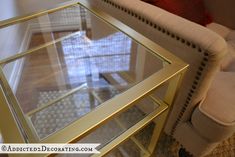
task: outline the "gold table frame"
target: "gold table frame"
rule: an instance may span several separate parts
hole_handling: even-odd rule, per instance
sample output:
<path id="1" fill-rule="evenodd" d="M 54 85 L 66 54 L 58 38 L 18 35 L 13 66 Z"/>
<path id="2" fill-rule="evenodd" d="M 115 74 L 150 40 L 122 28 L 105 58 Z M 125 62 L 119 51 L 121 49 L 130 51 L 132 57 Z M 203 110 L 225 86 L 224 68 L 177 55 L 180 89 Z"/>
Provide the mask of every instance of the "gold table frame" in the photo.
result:
<path id="1" fill-rule="evenodd" d="M 49 46 L 74 35 L 74 34 L 69 35 L 37 47 L 2 60 L 0 62 L 0 81 L 1 85 L 0 90 L 0 108 L 1 106 L 0 115 L 0 125 L 3 136 L 6 143 L 70 143 L 80 139 L 99 126 L 116 115 L 129 107 L 135 102 L 148 95 L 155 89 L 169 80 L 169 85 L 164 100 L 157 100 L 156 98 L 152 98 L 156 104 L 160 104 L 158 108 L 136 124 L 123 133 L 100 150 L 101 153 L 92 156 L 103 156 L 107 153 L 130 137 L 145 154 L 145 156 L 151 156 L 164 126 L 167 117 L 179 88 L 183 75 L 187 69 L 188 65 L 178 58 L 173 55 L 169 52 L 122 23 L 105 13 L 92 6 L 85 0 L 80 0 L 78 1 L 72 1 L 48 10 L 42 11 L 24 16 L 14 18 L 0 22 L 0 28 L 2 28 L 38 17 L 43 15 L 61 10 L 78 4 L 84 7 L 90 11 L 96 16 L 105 22 L 110 24 L 130 37 L 148 49 L 160 58 L 169 64 L 162 69 L 128 90 L 111 99 L 110 101 L 104 102 L 101 106 L 90 112 L 65 128 L 49 136 L 42 140 L 39 140 L 28 117 L 33 112 L 24 115 L 4 75 L 3 70 L 4 65 L 10 62 L 25 56 L 45 47 Z M 131 136 L 152 121 L 159 124 L 155 126 L 152 138 L 149 146 L 147 150 Z M 33 155 L 22 154 L 22 155 L 11 154 L 10 156 L 33 156 Z M 47 156 L 52 154 L 35 154 L 34 156 Z M 24 133 L 26 134 L 22 134 L 22 128 Z M 24 140 L 26 136 L 28 140 Z M 48 104 L 43 107 L 45 107 L 51 104 Z"/>

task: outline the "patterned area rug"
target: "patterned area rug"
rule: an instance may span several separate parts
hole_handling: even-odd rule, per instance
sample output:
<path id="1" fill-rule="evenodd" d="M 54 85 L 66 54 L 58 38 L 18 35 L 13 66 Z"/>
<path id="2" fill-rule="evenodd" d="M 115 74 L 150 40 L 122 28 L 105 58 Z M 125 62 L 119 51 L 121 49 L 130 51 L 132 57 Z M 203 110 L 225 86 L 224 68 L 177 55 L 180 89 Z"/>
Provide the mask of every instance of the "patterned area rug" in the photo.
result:
<path id="1" fill-rule="evenodd" d="M 71 123 L 76 120 L 80 117 L 87 113 L 93 108 L 98 105 L 98 101 L 94 102 L 93 106 L 90 106 L 89 98 L 89 94 L 88 93 L 84 91 L 85 92 L 79 92 L 72 95 L 49 107 L 35 114 L 31 117 L 31 119 L 40 138 L 43 138 L 53 133 Z M 41 105 L 46 103 L 63 95 L 69 91 L 67 90 L 62 90 L 60 91 L 51 91 L 39 92 L 39 101 L 38 106 L 40 107 Z"/>
<path id="2" fill-rule="evenodd" d="M 176 141 L 170 136 L 167 135 L 163 133 L 159 140 L 157 147 L 155 151 L 155 154 L 160 157 L 179 157 L 178 154 L 179 149 L 181 148 L 180 144 Z"/>
<path id="3" fill-rule="evenodd" d="M 95 99 L 92 108 L 89 101 L 89 95 L 86 90 L 72 95 L 53 105 L 44 110 L 41 111 L 31 117 L 31 119 L 40 138 L 43 138 L 64 127 L 70 123 L 76 120 L 83 115 L 99 104 Z M 85 143 L 83 142 L 101 143 L 101 145 L 97 148 L 101 148 L 110 142 L 110 141 L 118 136 L 125 131 L 125 130 L 118 125 L 117 120 L 122 123 L 125 128 L 129 128 L 138 122 L 147 115 L 137 107 L 133 106 L 119 115 L 115 117 L 115 119 L 108 122 L 103 125 L 78 142 Z M 133 142 L 129 140 L 121 145 L 106 156 L 111 157 L 125 157 L 123 153 L 131 157 L 139 157 L 141 153 L 138 148 Z M 59 91 L 56 90 L 52 91 L 47 91 L 39 92 L 39 100 L 38 107 L 46 103 L 53 99 L 55 99 L 68 92 L 67 90 L 61 90 Z M 143 146 L 147 147 L 149 143 L 154 126 L 152 123 L 135 135 L 135 138 L 141 142 Z M 115 95 L 115 90 L 110 89 L 102 92 L 97 92 L 100 99 L 107 99 L 107 96 L 110 97 L 110 95 Z M 69 156 L 73 157 L 73 155 L 57 155 L 63 157 Z M 88 156 L 86 155 L 82 155 L 83 157 Z"/>
<path id="4" fill-rule="evenodd" d="M 218 145 L 213 151 L 213 152 L 206 156 L 207 157 L 235 157 L 235 132 L 232 137 L 231 137 L 226 140 L 225 140 Z"/>

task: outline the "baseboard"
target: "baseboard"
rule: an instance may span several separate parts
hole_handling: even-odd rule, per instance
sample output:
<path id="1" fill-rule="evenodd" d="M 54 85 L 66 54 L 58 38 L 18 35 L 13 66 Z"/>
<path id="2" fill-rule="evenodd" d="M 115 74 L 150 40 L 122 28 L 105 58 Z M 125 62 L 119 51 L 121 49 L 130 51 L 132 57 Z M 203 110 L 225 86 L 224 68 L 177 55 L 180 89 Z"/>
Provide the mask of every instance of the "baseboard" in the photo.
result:
<path id="1" fill-rule="evenodd" d="M 41 23 L 40 25 L 38 24 L 28 24 L 26 29 L 25 34 L 22 41 L 19 52 L 23 52 L 27 50 L 31 41 L 31 38 L 34 33 L 46 32 L 55 31 L 64 31 L 68 30 L 69 31 L 78 29 L 78 25 L 74 24 L 75 25 L 66 25 L 55 23 Z M 24 63 L 24 59 L 20 59 L 20 60 L 15 61 L 12 72 L 10 76 L 9 83 L 13 91 L 13 93 L 16 93 L 21 77 L 22 72 Z M 53 28 L 52 26 L 53 24 Z"/>
<path id="2" fill-rule="evenodd" d="M 16 93 L 21 77 L 23 67 L 24 63 L 24 59 L 22 59 L 15 61 L 15 62 L 13 66 L 12 72 L 10 76 L 9 83 L 13 91 L 13 93 Z M 27 26 L 24 37 L 23 38 L 20 48 L 18 52 L 23 52 L 27 50 L 29 46 L 33 32 L 31 30 L 29 25 L 27 25 Z"/>

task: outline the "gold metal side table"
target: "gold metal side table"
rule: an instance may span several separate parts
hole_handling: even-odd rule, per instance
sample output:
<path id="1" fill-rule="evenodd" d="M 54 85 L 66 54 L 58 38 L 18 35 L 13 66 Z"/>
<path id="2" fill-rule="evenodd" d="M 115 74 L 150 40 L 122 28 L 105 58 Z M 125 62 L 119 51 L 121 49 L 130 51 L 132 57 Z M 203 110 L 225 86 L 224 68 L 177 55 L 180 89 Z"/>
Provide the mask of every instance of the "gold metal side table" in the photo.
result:
<path id="1" fill-rule="evenodd" d="M 24 47 L 13 55 L 0 61 L 0 82 L 1 86 L 0 95 L 0 126 L 5 143 L 72 143 L 77 142 L 100 143 L 98 150 L 102 153 L 91 156 L 108 156 L 118 153 L 130 153 L 129 156 L 151 156 L 155 147 L 180 84 L 183 75 L 187 68 L 186 64 L 172 54 L 107 14 L 90 6 L 88 2 L 84 0 L 62 4 L 54 8 L 24 16 L 11 19 L 0 22 L 0 29 L 10 28 L 17 25 L 28 37 L 22 41 Z M 53 154 L 46 154 L 34 156 L 48 156 Z M 19 154 L 9 156 L 28 156 Z M 7 76 L 13 70 L 11 77 Z"/>

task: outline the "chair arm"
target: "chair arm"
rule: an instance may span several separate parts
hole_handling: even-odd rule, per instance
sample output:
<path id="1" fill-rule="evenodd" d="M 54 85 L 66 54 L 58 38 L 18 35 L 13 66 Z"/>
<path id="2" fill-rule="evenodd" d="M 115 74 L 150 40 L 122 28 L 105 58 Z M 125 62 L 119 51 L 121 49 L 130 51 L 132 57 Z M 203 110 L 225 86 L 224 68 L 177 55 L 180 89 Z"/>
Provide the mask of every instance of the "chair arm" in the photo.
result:
<path id="1" fill-rule="evenodd" d="M 235 72 L 219 72 L 216 76 L 211 86 L 205 99 L 193 113 L 192 116 L 192 123 L 195 129 L 203 136 L 207 139 L 212 142 L 216 142 L 221 141 L 231 136 L 235 131 L 235 99 L 234 95 L 235 91 Z"/>

